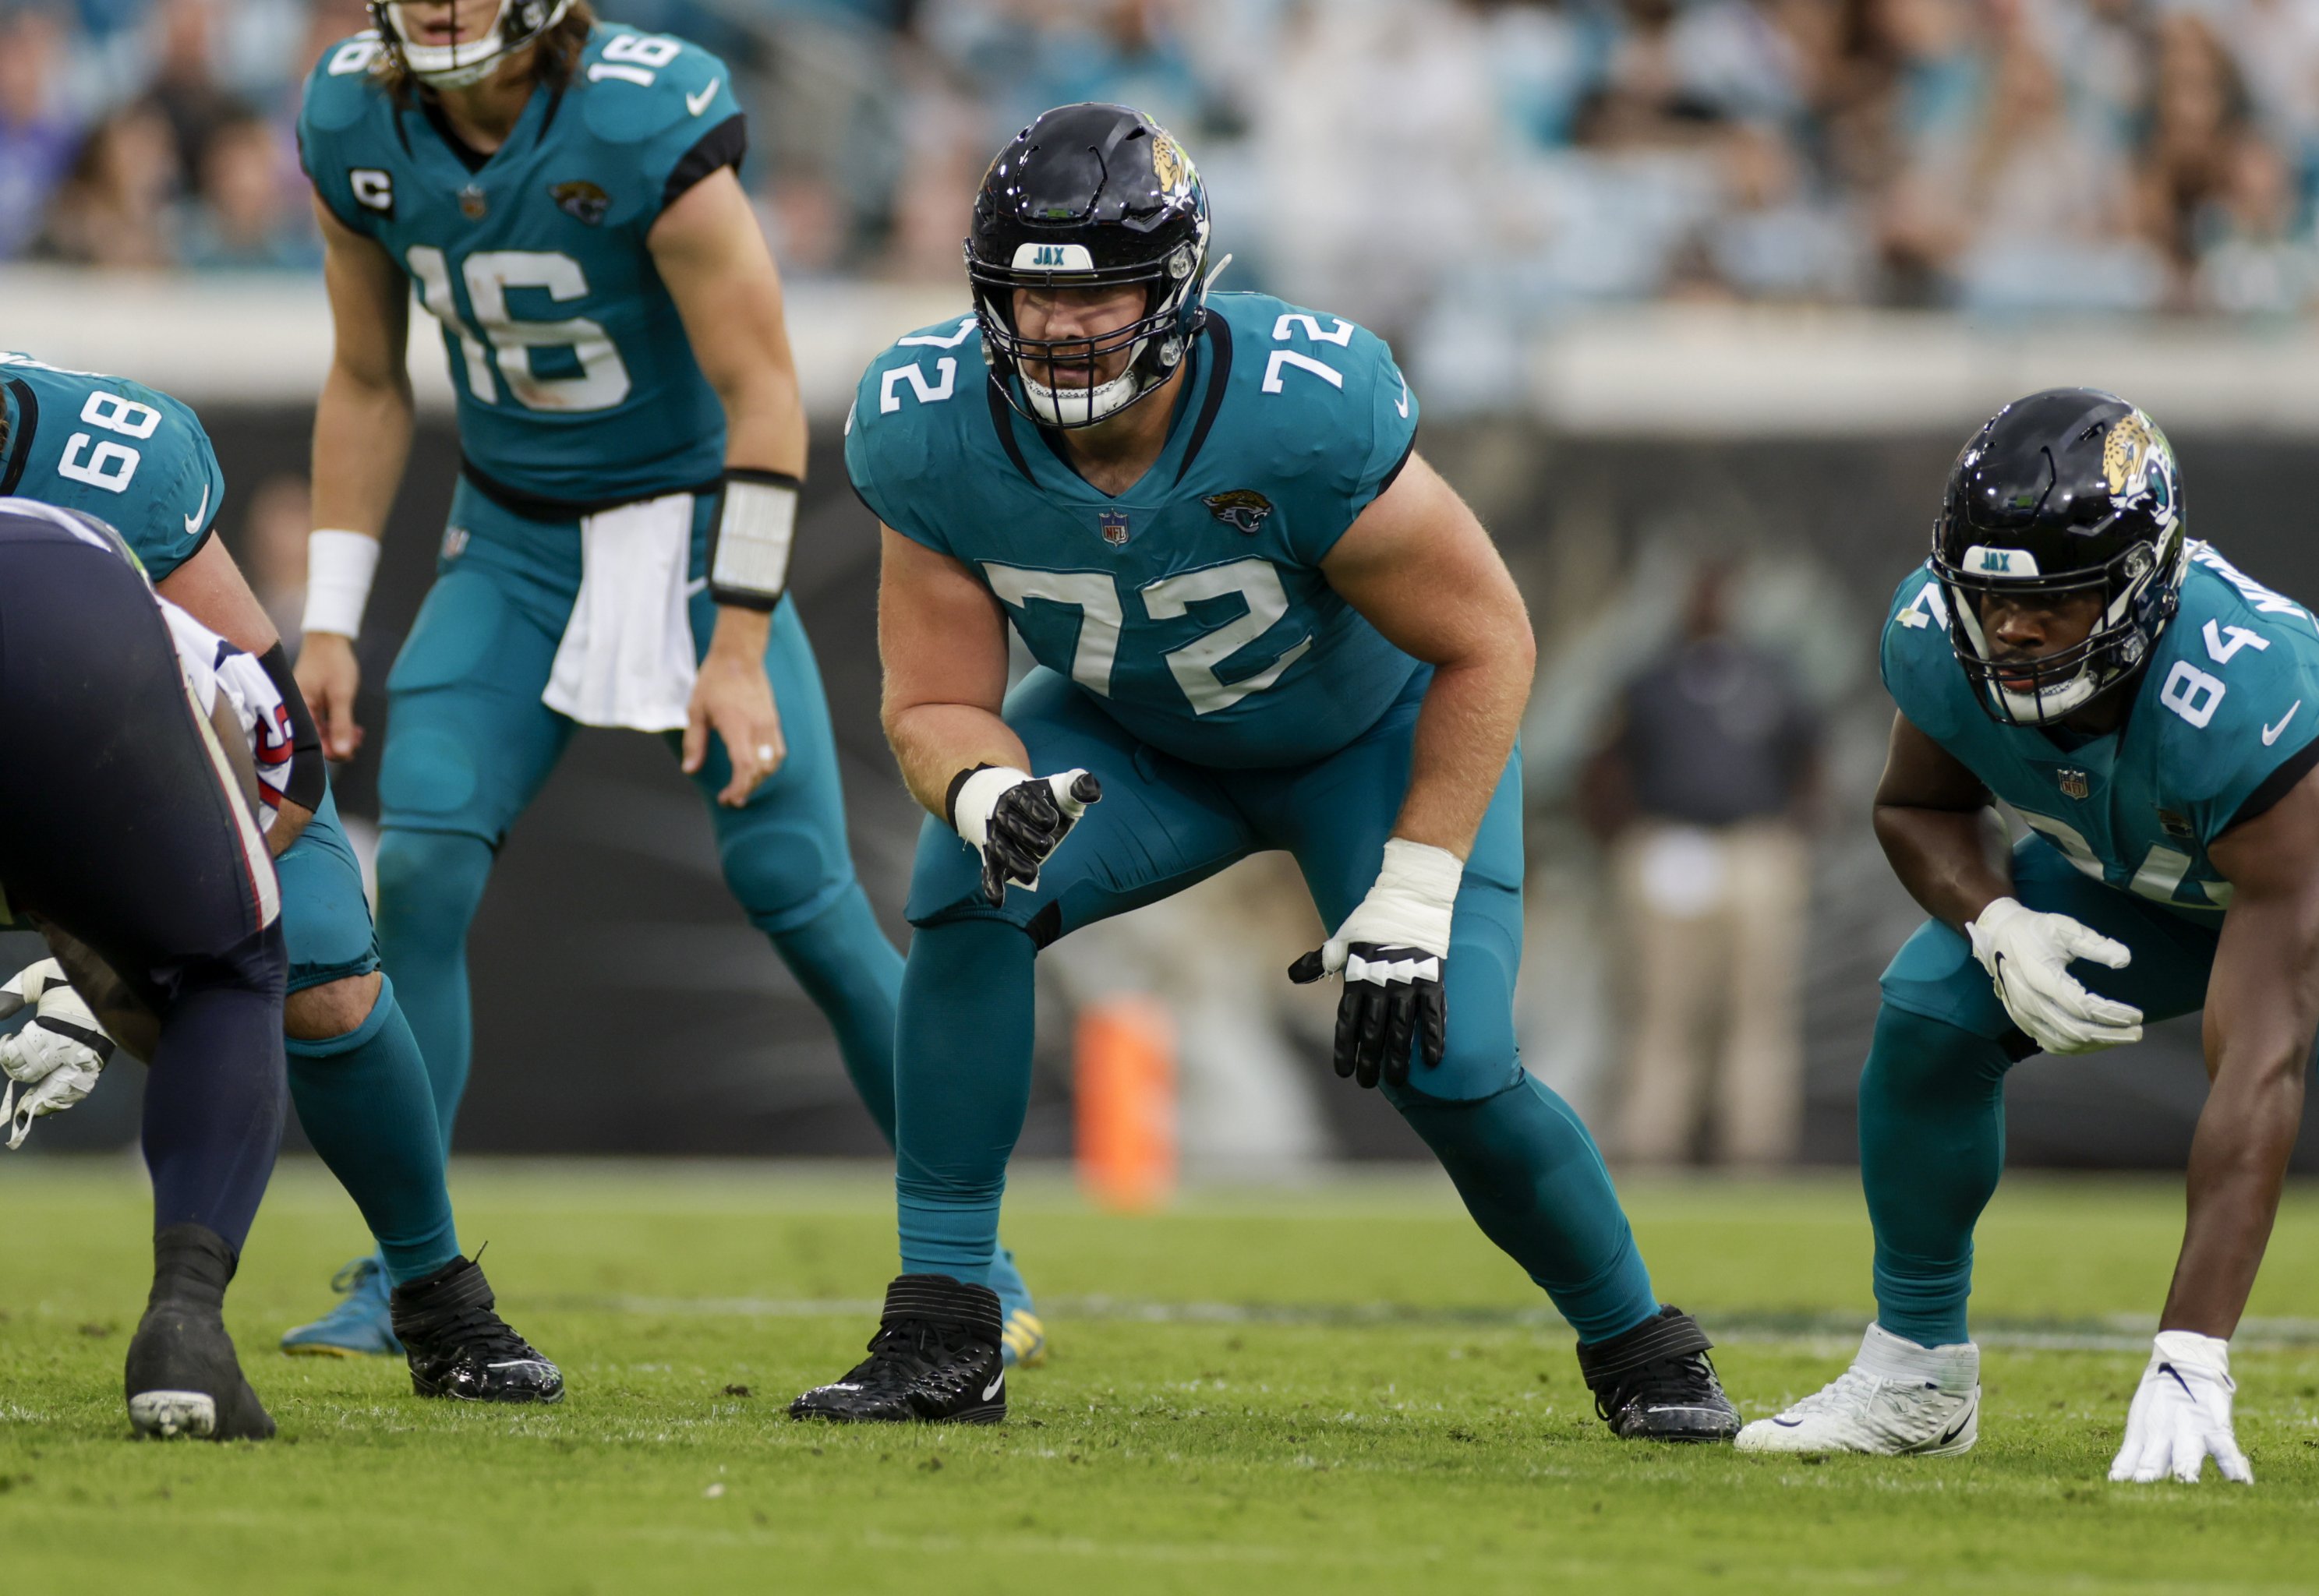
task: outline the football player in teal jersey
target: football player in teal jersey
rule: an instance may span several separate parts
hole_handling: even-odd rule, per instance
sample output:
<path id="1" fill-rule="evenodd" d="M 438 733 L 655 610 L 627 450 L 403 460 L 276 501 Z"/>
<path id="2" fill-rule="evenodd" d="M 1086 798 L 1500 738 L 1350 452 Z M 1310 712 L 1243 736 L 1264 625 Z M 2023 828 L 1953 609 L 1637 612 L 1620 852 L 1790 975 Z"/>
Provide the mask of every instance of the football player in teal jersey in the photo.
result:
<path id="1" fill-rule="evenodd" d="M 1535 659 L 1524 605 L 1479 522 L 1412 447 L 1417 407 L 1384 343 L 1350 322 L 1253 294 L 1207 295 L 1208 207 L 1190 160 L 1169 134 L 1127 107 L 1086 104 L 1047 112 L 998 154 L 979 192 L 966 254 L 976 311 L 901 338 L 862 379 L 846 442 L 852 481 L 883 526 L 880 627 L 887 729 L 908 786 L 927 809 L 907 912 L 914 925 L 897 1041 L 901 1265 L 865 1362 L 792 1404 L 802 1419 L 997 1421 L 1006 1412 L 998 1300 L 989 1285 L 1006 1165 L 1023 1123 L 1032 1071 L 1034 955 L 1076 928 L 1168 896 L 1263 848 L 1292 852 L 1333 935 L 1291 973 L 1343 976 L 1334 1066 L 1388 1097 L 1441 1159 L 1479 1224 L 1545 1289 L 1578 1333 L 1580 1366 L 1616 1434 L 1670 1440 L 1725 1440 L 1738 1428 L 1693 1320 L 1658 1302 L 1596 1147 L 1575 1114 L 1520 1067 L 1511 1021 L 1523 879 L 1516 734 Z M 1006 693 L 1010 620 L 1039 665 Z"/>
<path id="2" fill-rule="evenodd" d="M 289 969 L 284 1016 L 291 1096 L 310 1141 L 359 1206 L 378 1243 L 375 1292 L 392 1311 L 358 1328 L 362 1350 L 406 1355 L 420 1393 L 503 1402 L 558 1401 L 562 1375 L 497 1317 L 480 1268 L 459 1251 L 429 1081 L 415 1040 L 380 962 L 360 870 L 338 822 L 318 733 L 300 697 L 276 630 L 214 532 L 226 486 L 209 438 L 191 409 L 167 394 L 120 378 L 57 369 L 20 355 L 0 353 L 0 491 L 99 517 L 118 530 L 159 592 L 260 663 L 283 693 L 286 722 L 258 738 L 260 759 L 278 769 L 282 801 L 268 839 L 277 861 Z M 287 1351 L 332 1349 L 324 1331 L 308 1326 L 284 1338 Z"/>
<path id="3" fill-rule="evenodd" d="M 463 464 L 434 587 L 387 682 L 391 713 L 381 771 L 380 940 L 429 1065 L 447 1141 L 470 1068 L 471 1032 L 465 943 L 498 846 L 582 723 L 663 733 L 710 807 L 727 886 L 835 1027 L 848 1071 L 882 1131 L 892 1132 L 891 1049 L 901 965 L 853 875 L 827 705 L 796 604 L 782 601 L 807 438 L 775 267 L 737 176 L 746 131 L 724 64 L 687 41 L 596 23 L 580 0 L 415 0 L 372 5 L 376 27 L 327 51 L 306 86 L 299 138 L 324 238 L 336 348 L 317 414 L 309 611 L 298 674 L 337 757 L 356 748 L 355 636 L 412 428 L 404 345 L 412 289 L 439 322 L 456 389 Z M 1010 1356 L 1036 1358 L 1044 1338 L 1019 1278 L 1007 1269 Z"/>
<path id="4" fill-rule="evenodd" d="M 2147 415 L 2112 394 L 2074 388 L 2037 393 L 2004 409 L 1966 446 L 1952 472 L 1929 561 L 1901 582 L 1882 636 L 1882 675 L 1899 707 L 1873 821 L 1899 879 L 1931 915 L 1889 966 L 1858 1109 L 1864 1186 L 1874 1232 L 1877 1315 L 1850 1370 L 1828 1387 L 1741 1433 L 1743 1450 L 1963 1453 L 1977 1439 L 1980 1366 L 1966 1324 L 1974 1224 L 2002 1172 L 2005 1073 L 2033 1052 L 2080 1054 L 2139 1039 L 2144 1023 L 2202 1009 L 2210 1091 L 2191 1145 L 2186 1237 L 2111 1479 L 2197 1479 L 2210 1455 L 2226 1480 L 2252 1480 L 2233 1433 L 2229 1346 L 2265 1248 L 2299 1122 L 2319 1001 L 2319 634 L 2305 607 L 2266 589 L 2187 533 L 2182 485 L 2170 445 Z M 2030 829 L 2008 853 L 1990 810 L 2007 803 Z"/>

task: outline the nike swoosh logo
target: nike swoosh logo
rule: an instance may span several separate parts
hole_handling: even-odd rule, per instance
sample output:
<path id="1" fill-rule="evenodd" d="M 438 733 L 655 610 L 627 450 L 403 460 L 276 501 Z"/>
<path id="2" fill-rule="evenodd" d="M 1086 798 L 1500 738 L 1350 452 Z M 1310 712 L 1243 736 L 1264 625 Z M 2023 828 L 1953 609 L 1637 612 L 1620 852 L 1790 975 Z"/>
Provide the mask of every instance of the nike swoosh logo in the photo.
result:
<path id="1" fill-rule="evenodd" d="M 988 1401 L 997 1396 L 1003 1388 L 1005 1377 L 1003 1369 L 981 1393 L 982 1400 Z"/>
<path id="2" fill-rule="evenodd" d="M 194 513 L 184 518 L 188 534 L 198 534 L 206 515 L 206 509 L 211 489 L 205 482 L 201 501 Z"/>
<path id="3" fill-rule="evenodd" d="M 2293 719 L 2299 709 L 2301 700 L 2298 699 L 2287 714 L 2276 726 L 2266 725 L 2262 730 L 2262 741 L 2266 746 L 2271 745 L 2283 732 L 2287 724 Z"/>
<path id="4" fill-rule="evenodd" d="M 1969 1406 L 1967 1411 L 1948 1431 L 1932 1444 L 1936 1447 L 1945 1447 L 1954 1442 L 1960 1437 L 1973 1416 L 1973 1410 Z"/>
<path id="5" fill-rule="evenodd" d="M 1409 393 L 1404 374 L 1402 379 L 1402 387 L 1401 395 L 1397 402 L 1397 412 L 1400 418 L 1406 419 L 1409 414 Z"/>
<path id="6" fill-rule="evenodd" d="M 690 113 L 696 117 L 705 111 L 721 84 L 721 78 L 713 81 L 697 95 L 685 95 L 685 102 Z"/>

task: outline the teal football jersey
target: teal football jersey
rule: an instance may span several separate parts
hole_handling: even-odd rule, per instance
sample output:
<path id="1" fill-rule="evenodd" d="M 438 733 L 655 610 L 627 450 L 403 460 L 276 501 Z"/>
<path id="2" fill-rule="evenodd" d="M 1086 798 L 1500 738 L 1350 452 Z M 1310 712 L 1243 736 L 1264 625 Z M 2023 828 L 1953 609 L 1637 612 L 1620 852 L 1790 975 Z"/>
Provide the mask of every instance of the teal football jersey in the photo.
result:
<path id="1" fill-rule="evenodd" d="M 399 106 L 373 71 L 380 49 L 374 33 L 357 34 L 325 52 L 307 84 L 298 128 L 302 161 L 320 198 L 345 226 L 376 240 L 408 275 L 441 329 L 457 400 L 463 455 L 492 482 L 568 507 L 600 507 L 713 482 L 722 471 L 726 418 L 696 362 L 678 312 L 651 259 L 645 238 L 664 208 L 700 179 L 743 158 L 746 127 L 717 58 L 676 39 L 599 24 L 565 90 L 535 92 L 505 144 L 485 159 L 461 145 L 430 105 L 414 95 Z"/>
<path id="2" fill-rule="evenodd" d="M 164 580 L 200 549 L 213 531 L 224 492 L 222 473 L 210 440 L 192 410 L 170 396 L 127 379 L 52 367 L 22 354 L 0 352 L 0 395 L 4 395 L 7 429 L 0 452 L 0 497 L 19 496 L 93 515 L 115 528 L 156 582 Z"/>
<path id="3" fill-rule="evenodd" d="M 1383 714 L 1418 668 L 1328 586 L 1319 564 L 1409 455 L 1418 409 L 1385 343 L 1352 323 L 1250 293 L 1212 295 L 1164 451 L 1144 477 L 1116 498 L 1099 491 L 1073 471 L 1049 434 L 1016 414 L 988 379 L 975 319 L 965 316 L 904 337 L 867 369 L 847 422 L 846 463 L 856 491 L 886 526 L 973 569 L 1002 602 L 1033 656 L 1075 682 L 1132 735 L 1192 762 L 1232 768 L 1303 764 L 1345 747 Z"/>
<path id="4" fill-rule="evenodd" d="M 1951 647 L 1945 592 L 1925 567 L 1900 583 L 1881 646 L 1883 680 L 1903 715 L 1950 753 L 2085 874 L 2212 926 L 2232 893 L 2207 860 L 2207 845 L 2242 815 L 2260 812 L 2319 761 L 2319 632 L 2308 609 L 2247 578 L 2208 545 L 2193 539 L 2179 609 L 2153 649 L 2122 728 L 2088 742 L 2001 724 L 1985 711 Z"/>

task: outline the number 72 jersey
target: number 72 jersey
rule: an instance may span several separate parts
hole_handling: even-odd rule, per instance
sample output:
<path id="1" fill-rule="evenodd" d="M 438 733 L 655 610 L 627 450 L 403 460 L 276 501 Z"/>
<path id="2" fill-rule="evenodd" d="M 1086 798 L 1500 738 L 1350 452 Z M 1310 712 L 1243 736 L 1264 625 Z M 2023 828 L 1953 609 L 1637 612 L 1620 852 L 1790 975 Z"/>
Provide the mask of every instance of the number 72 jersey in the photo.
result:
<path id="1" fill-rule="evenodd" d="M 905 337 L 869 366 L 847 423 L 846 464 L 858 494 L 888 527 L 962 564 L 994 593 L 1034 658 L 1072 681 L 1135 737 L 1197 765 L 1239 768 L 1305 764 L 1346 746 L 1377 720 L 1420 669 L 1329 587 L 1320 564 L 1410 455 L 1417 407 L 1383 341 L 1350 322 L 1247 293 L 1214 294 L 1178 392 L 1143 401 L 1176 406 L 1166 446 L 1145 477 L 1114 497 L 1089 485 L 1063 458 L 1060 443 L 1015 412 L 988 378 L 975 318 L 964 315 Z"/>
<path id="2" fill-rule="evenodd" d="M 1902 714 L 1965 765 L 2083 873 L 2211 926 L 2230 902 L 2231 888 L 2207 861 L 2207 845 L 2238 821 L 2261 813 L 2319 762 L 2319 629 L 2306 608 L 2257 583 L 2204 542 L 2190 541 L 2179 608 L 2155 645 L 2122 729 L 2086 742 L 2001 724 L 1983 710 L 1950 645 L 1945 594 L 1926 567 L 1900 583 L 1881 648 L 1884 680 Z"/>
<path id="3" fill-rule="evenodd" d="M 705 484 L 721 471 L 726 422 L 645 243 L 660 214 L 697 182 L 744 157 L 746 128 L 722 61 L 684 41 L 598 24 L 564 89 L 536 88 L 506 141 L 486 158 L 463 146 L 432 105 L 412 94 L 397 100 L 378 75 L 380 44 L 374 32 L 355 35 L 325 52 L 306 86 L 298 130 L 302 161 L 321 200 L 343 226 L 374 240 L 409 277 L 425 309 L 439 321 L 457 399 L 463 455 L 493 482 L 566 505 L 606 504 Z"/>

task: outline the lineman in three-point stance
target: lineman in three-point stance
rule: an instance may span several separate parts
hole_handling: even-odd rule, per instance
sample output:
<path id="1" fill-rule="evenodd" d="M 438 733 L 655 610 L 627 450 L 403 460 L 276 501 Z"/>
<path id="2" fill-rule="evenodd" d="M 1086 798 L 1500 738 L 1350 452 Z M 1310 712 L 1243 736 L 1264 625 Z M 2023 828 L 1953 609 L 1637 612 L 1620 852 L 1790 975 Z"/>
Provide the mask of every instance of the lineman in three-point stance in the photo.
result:
<path id="1" fill-rule="evenodd" d="M 2197 1478 L 2210 1456 L 2225 1479 L 2252 1481 L 2233 1434 L 2228 1347 L 2266 1246 L 2300 1118 L 2319 997 L 2319 635 L 2309 611 L 2242 575 L 2209 545 L 2188 538 L 2181 482 L 2170 445 L 2148 416 L 2112 394 L 2071 388 L 2036 393 L 2000 410 L 1967 446 L 1952 470 L 1929 562 L 1902 581 L 1882 636 L 1882 674 L 1899 707 L 1873 820 L 1898 876 L 1932 916 L 1890 963 L 1859 1102 L 1863 1177 L 1875 1235 L 1876 1317 L 1851 1368 L 1829 1386 L 1741 1433 L 1742 1450 L 1959 1454 L 1978 1438 L 1979 1354 L 1966 1330 L 1974 1226 L 2004 1163 L 2002 1082 L 2011 1065 L 2036 1051 L 2078 1054 L 2139 1039 L 2143 1023 L 2203 1009 L 2210 1092 L 2191 1146 L 2187 1234 L 2111 1479 Z M 2013 807 L 2031 831 L 2008 854 L 1990 822 L 1993 798 Z"/>

